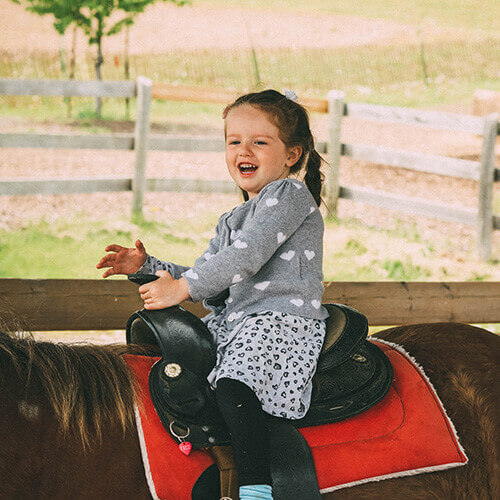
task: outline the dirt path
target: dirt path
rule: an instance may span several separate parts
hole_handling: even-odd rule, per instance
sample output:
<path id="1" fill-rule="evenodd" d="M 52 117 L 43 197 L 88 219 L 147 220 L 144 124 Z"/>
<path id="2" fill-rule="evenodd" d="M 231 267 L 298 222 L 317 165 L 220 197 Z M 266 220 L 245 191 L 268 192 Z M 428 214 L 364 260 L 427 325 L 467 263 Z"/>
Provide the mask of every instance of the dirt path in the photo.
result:
<path id="1" fill-rule="evenodd" d="M 256 47 L 328 47 L 361 45 L 366 44 L 417 41 L 416 27 L 390 21 L 367 19 L 361 17 L 310 12 L 304 13 L 292 13 L 277 9 L 248 9 L 199 5 L 176 7 L 167 3 L 158 3 L 149 7 L 138 18 L 130 33 L 131 53 L 161 52 L 175 48 L 194 49 L 213 47 L 248 47 L 251 40 Z M 42 17 L 26 12 L 22 6 L 14 4 L 9 0 L 0 0 L 0 49 L 18 52 L 38 50 L 59 51 L 60 39 L 53 28 L 50 15 Z M 119 34 L 105 39 L 105 52 L 123 52 L 124 34 Z M 450 36 L 443 29 L 429 27 L 426 37 L 443 35 Z M 83 50 L 85 46 L 83 35 L 79 32 L 79 49 Z M 69 32 L 65 38 L 66 47 L 69 43 Z"/>

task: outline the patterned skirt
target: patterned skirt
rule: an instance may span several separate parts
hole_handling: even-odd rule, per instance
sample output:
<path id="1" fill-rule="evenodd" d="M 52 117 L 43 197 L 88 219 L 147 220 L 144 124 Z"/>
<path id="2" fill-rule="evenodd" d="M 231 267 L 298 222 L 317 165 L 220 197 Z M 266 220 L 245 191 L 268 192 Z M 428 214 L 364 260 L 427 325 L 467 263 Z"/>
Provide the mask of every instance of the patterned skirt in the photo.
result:
<path id="1" fill-rule="evenodd" d="M 224 314 L 209 315 L 204 319 L 217 344 L 217 363 L 207 379 L 214 388 L 219 378 L 228 378 L 240 381 L 250 387 L 255 393 L 260 401 L 265 412 L 275 416 L 291 419 L 303 418 L 309 407 L 312 389 L 312 378 L 316 370 L 317 362 L 325 336 L 326 325 L 324 320 L 317 320 L 280 312 L 267 311 L 247 316 L 235 326 L 229 328 Z"/>

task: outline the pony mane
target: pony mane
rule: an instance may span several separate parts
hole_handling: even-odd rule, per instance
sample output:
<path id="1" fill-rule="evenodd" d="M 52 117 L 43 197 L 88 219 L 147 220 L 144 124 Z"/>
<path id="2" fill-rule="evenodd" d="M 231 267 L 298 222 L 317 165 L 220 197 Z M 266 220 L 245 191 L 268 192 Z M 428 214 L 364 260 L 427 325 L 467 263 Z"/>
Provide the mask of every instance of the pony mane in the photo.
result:
<path id="1" fill-rule="evenodd" d="M 115 345 L 99 346 L 87 344 L 71 344 L 37 341 L 29 334 L 23 333 L 11 334 L 0 332 L 0 376 L 4 378 L 16 373 L 23 400 L 37 399 L 38 405 L 41 394 L 46 404 L 53 412 L 64 435 L 71 433 L 80 437 L 84 448 L 88 447 L 95 438 L 100 442 L 106 425 L 119 425 L 124 433 L 135 424 L 134 407 L 136 400 L 137 387 L 133 375 L 120 355 L 125 353 L 146 354 L 144 349 L 138 346 Z"/>

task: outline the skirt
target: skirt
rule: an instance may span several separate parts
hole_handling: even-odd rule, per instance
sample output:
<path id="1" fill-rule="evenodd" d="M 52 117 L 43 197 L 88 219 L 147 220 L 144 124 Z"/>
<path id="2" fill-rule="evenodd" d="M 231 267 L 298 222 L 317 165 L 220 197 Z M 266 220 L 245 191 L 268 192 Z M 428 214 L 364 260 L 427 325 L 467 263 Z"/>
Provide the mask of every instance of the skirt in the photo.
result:
<path id="1" fill-rule="evenodd" d="M 204 318 L 208 328 L 212 333 L 217 346 L 217 358 L 216 365 L 207 378 L 212 387 L 216 387 L 217 379 L 228 378 L 240 381 L 250 387 L 258 397 L 265 412 L 274 416 L 291 419 L 303 418 L 309 408 L 312 390 L 312 378 L 316 370 L 317 362 L 324 340 L 326 329 L 326 321 L 297 316 L 293 314 L 269 311 L 247 316 L 236 325 L 229 328 L 224 314 L 210 315 Z"/>

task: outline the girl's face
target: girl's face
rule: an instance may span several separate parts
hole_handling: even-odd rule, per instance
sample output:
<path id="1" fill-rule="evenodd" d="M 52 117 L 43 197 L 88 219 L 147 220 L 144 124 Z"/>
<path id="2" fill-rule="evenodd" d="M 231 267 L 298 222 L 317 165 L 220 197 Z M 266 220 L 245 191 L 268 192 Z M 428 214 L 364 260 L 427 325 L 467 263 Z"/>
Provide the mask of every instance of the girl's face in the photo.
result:
<path id="1" fill-rule="evenodd" d="M 300 158 L 302 151 L 300 146 L 287 148 L 279 136 L 279 129 L 269 118 L 267 114 L 258 108 L 250 105 L 245 104 L 231 109 L 226 116 L 225 130 L 226 140 L 226 162 L 230 175 L 240 188 L 247 191 L 250 199 L 254 197 L 270 182 L 288 177 L 291 168 Z"/>

